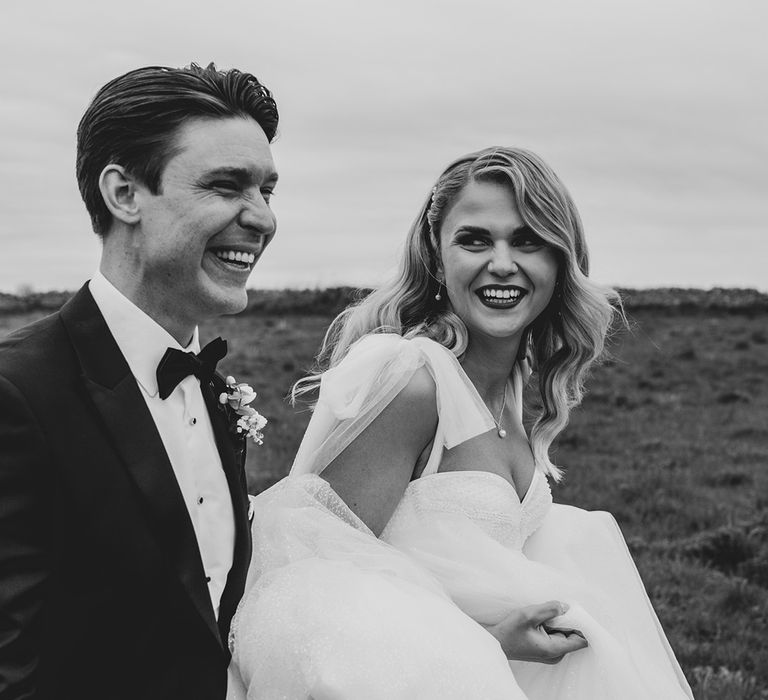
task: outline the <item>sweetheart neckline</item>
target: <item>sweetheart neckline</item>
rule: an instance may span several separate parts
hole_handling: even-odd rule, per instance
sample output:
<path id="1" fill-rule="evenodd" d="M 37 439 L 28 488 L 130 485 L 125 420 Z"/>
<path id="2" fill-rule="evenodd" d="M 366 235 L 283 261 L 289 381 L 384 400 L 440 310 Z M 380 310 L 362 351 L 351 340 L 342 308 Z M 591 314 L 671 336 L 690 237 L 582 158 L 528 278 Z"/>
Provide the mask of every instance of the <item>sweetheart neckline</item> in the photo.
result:
<path id="1" fill-rule="evenodd" d="M 420 481 L 434 477 L 441 476 L 443 477 L 452 475 L 473 474 L 479 474 L 488 475 L 498 480 L 500 480 L 510 488 L 511 488 L 521 506 L 523 506 L 528 499 L 529 495 L 533 489 L 535 480 L 540 473 L 538 469 L 535 469 L 533 476 L 523 497 L 520 497 L 514 485 L 500 474 L 486 470 L 470 469 L 457 470 L 442 472 L 437 472 L 422 476 L 410 482 L 407 488 Z"/>
<path id="2" fill-rule="evenodd" d="M 512 371 L 505 385 L 505 392 L 511 388 L 514 400 L 516 416 L 526 438 L 528 437 L 522 422 L 522 369 L 519 363 L 515 363 Z M 436 471 L 426 475 L 422 474 L 419 479 L 439 474 L 460 473 L 464 472 L 489 474 L 503 480 L 514 492 L 520 505 L 524 505 L 531 490 L 539 470 L 536 465 L 536 461 L 534 456 L 534 472 L 524 495 L 520 498 L 517 488 L 514 482 L 495 472 L 484 470 L 457 470 L 449 472 L 444 472 Z M 493 425 L 487 432 L 498 429 L 499 426 L 479 392 L 459 361 L 455 362 L 459 373 L 464 378 L 469 389 L 475 396 L 491 421 Z M 425 469 L 433 459 L 431 454 Z"/>

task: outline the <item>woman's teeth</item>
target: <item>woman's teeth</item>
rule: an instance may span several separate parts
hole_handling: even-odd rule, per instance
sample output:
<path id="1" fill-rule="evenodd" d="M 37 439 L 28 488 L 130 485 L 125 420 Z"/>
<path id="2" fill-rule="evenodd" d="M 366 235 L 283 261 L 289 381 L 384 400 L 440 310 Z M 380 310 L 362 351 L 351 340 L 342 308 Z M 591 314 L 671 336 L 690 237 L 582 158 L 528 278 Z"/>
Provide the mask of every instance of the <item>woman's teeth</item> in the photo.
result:
<path id="1" fill-rule="evenodd" d="M 528 292 L 521 288 L 484 287 L 476 291 L 477 294 L 484 305 L 491 308 L 508 309 L 517 306 Z"/>
<path id="2" fill-rule="evenodd" d="M 233 262 L 240 263 L 244 266 L 251 266 L 255 261 L 255 255 L 251 253 L 229 250 L 218 250 L 214 252 L 218 258 L 226 262 L 231 263 Z"/>
<path id="3" fill-rule="evenodd" d="M 483 289 L 482 292 L 483 298 L 489 300 L 517 300 L 521 295 L 521 290 L 517 289 Z"/>

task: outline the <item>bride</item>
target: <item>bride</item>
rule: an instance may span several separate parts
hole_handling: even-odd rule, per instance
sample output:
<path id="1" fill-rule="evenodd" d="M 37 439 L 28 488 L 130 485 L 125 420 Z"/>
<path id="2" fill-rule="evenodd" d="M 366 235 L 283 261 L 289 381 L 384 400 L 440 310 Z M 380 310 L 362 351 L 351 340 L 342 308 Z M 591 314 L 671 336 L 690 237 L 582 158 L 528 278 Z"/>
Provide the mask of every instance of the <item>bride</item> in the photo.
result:
<path id="1" fill-rule="evenodd" d="M 581 398 L 586 371 L 601 356 L 605 335 L 615 314 L 616 294 L 588 280 L 588 256 L 579 216 L 562 182 L 538 156 L 522 149 L 492 148 L 460 158 L 443 171 L 411 229 L 397 278 L 342 313 L 329 329 L 320 358 L 327 370 L 305 380 L 299 390 L 320 386 L 319 400 L 289 476 L 255 499 L 254 553 L 245 595 L 233 622 L 230 645 L 246 698 L 378 699 L 633 700 L 691 698 L 691 692 L 656 617 L 613 517 L 553 504 L 548 481 L 562 478 L 548 450 Z M 525 392 L 537 384 L 541 407 L 523 411 Z"/>

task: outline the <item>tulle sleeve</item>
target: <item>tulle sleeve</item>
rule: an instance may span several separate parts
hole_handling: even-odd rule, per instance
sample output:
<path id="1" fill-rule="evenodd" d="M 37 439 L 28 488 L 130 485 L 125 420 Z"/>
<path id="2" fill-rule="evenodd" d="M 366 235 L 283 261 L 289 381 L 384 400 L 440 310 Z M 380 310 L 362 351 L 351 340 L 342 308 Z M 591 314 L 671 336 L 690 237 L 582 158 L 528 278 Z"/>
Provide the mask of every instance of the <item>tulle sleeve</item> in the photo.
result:
<path id="1" fill-rule="evenodd" d="M 398 335 L 381 333 L 365 336 L 354 344 L 340 364 L 326 372 L 322 378 L 318 402 L 290 472 L 292 476 L 312 473 L 318 474 L 336 458 L 386 407 L 408 383 L 418 369 L 424 365 L 433 377 L 437 388 L 436 398 L 440 425 L 437 437 L 445 448 L 449 449 L 494 427 L 493 419 L 452 353 L 441 345 L 427 338 L 406 339 Z"/>

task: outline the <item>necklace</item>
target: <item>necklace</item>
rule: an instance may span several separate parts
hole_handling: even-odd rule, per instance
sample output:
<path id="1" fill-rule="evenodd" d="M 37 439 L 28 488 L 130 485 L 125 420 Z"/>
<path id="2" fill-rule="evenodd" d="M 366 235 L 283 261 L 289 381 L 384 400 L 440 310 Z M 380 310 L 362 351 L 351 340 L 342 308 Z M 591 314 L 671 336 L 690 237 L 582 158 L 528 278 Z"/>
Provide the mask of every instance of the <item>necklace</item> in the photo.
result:
<path id="1" fill-rule="evenodd" d="M 507 386 L 505 383 L 501 408 L 497 419 L 492 417 L 496 425 L 498 437 L 503 440 L 507 435 L 507 431 L 501 426 L 501 422 L 503 415 L 506 403 L 507 391 Z"/>

